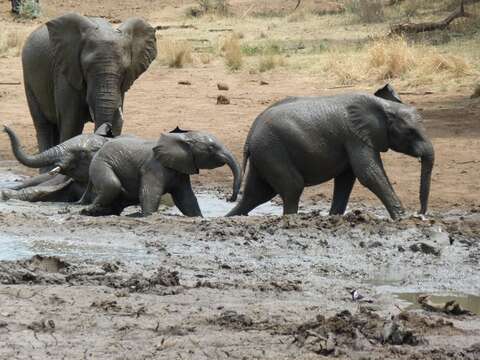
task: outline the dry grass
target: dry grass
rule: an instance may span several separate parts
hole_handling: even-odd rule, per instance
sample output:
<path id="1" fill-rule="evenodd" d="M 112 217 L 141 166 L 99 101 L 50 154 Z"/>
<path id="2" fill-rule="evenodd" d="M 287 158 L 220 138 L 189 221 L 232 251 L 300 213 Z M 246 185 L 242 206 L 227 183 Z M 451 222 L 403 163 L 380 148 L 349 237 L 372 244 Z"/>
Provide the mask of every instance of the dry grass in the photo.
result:
<path id="1" fill-rule="evenodd" d="M 351 85 L 361 80 L 363 75 L 361 68 L 361 62 L 357 54 L 336 50 L 329 52 L 327 56 L 323 70 L 326 74 L 332 76 L 342 85 Z"/>
<path id="2" fill-rule="evenodd" d="M 240 41 L 236 35 L 232 35 L 226 38 L 222 48 L 224 52 L 225 63 L 228 68 L 233 71 L 241 69 L 243 63 L 243 59 L 241 50 Z"/>
<path id="3" fill-rule="evenodd" d="M 0 57 L 4 57 L 11 56 L 15 57 L 20 55 L 22 48 L 28 34 L 24 31 L 20 31 L 16 29 L 10 30 L 2 30 L 0 33 Z"/>
<path id="4" fill-rule="evenodd" d="M 259 72 L 264 72 L 272 70 L 278 66 L 285 66 L 286 62 L 284 58 L 280 55 L 266 54 L 268 55 L 261 56 L 259 60 L 258 67 Z"/>
<path id="5" fill-rule="evenodd" d="M 329 51 L 327 58 L 323 59 L 324 64 L 323 71 L 339 83 L 343 85 L 349 85 L 363 81 L 390 81 L 394 79 L 406 80 L 409 85 L 414 86 L 436 83 L 441 84 L 451 80 L 467 79 L 470 75 L 475 75 L 476 71 L 467 58 L 459 54 L 454 54 L 445 49 L 441 51 L 433 46 L 409 44 L 403 37 L 379 39 L 367 47 L 356 51 L 348 51 L 344 49 Z M 470 58 L 474 57 L 473 53 Z"/>
<path id="6" fill-rule="evenodd" d="M 161 39 L 158 44 L 159 54 L 160 54 L 159 59 L 160 63 L 167 65 L 172 68 L 183 68 L 186 64 L 190 64 L 193 62 L 191 45 L 187 41 L 179 40 Z"/>
<path id="7" fill-rule="evenodd" d="M 404 38 L 398 37 L 393 39 L 385 39 L 377 41 L 369 48 L 367 49 L 368 57 L 368 66 L 372 72 L 374 72 L 379 80 L 395 78 L 404 74 L 411 69 L 415 62 L 415 56 L 413 51 Z"/>

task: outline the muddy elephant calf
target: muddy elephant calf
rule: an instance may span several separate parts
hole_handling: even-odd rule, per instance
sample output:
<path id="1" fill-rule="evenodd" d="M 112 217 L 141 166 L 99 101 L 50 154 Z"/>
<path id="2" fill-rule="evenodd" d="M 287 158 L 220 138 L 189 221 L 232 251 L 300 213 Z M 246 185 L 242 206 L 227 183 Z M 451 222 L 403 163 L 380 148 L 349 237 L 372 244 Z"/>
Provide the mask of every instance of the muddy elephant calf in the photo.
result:
<path id="1" fill-rule="evenodd" d="M 158 142 L 131 137 L 120 137 L 108 142 L 95 156 L 89 168 L 90 181 L 96 196 L 92 205 L 82 210 L 82 214 L 91 216 L 114 215 L 119 215 L 126 206 L 140 204 L 143 216 L 149 215 L 158 210 L 161 196 L 166 193 L 170 193 L 175 204 L 185 216 L 198 216 L 202 215 L 190 183 L 190 175 L 199 173 L 199 169 L 213 169 L 227 164 L 233 172 L 234 179 L 232 201 L 236 200 L 241 183 L 241 173 L 240 166 L 231 152 L 213 136 L 204 132 L 190 131 L 184 131 L 177 128 L 170 133 L 162 134 Z"/>
<path id="2" fill-rule="evenodd" d="M 17 160 L 24 165 L 32 168 L 53 167 L 54 169 L 48 174 L 43 174 L 29 179 L 22 184 L 12 189 L 5 189 L 0 192 L 0 196 L 3 200 L 16 199 L 27 201 L 52 201 L 71 202 L 78 201 L 84 193 L 88 183 L 88 170 L 94 154 L 112 137 L 111 124 L 107 123 L 100 126 L 94 134 L 85 134 L 76 136 L 62 143 L 36 155 L 29 155 L 23 151 L 20 141 L 14 131 L 5 125 L 4 130 L 9 137 L 13 153 Z"/>

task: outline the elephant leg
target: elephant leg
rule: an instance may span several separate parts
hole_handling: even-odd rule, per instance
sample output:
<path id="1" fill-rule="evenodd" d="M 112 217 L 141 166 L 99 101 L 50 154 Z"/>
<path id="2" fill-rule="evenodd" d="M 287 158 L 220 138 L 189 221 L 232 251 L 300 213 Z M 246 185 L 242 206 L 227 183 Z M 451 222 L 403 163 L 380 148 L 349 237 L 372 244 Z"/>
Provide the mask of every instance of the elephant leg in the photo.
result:
<path id="1" fill-rule="evenodd" d="M 119 215 L 123 209 L 122 202 L 120 198 L 122 191 L 122 186 L 120 181 L 114 172 L 111 168 L 102 164 L 97 166 L 94 163 L 91 169 L 91 181 L 97 194 L 92 204 L 81 211 L 80 214 L 84 215 L 93 216 Z"/>
<path id="2" fill-rule="evenodd" d="M 235 216 L 242 215 L 246 216 L 252 210 L 258 206 L 272 199 L 277 194 L 269 184 L 259 176 L 256 169 L 250 164 L 249 169 L 247 173 L 243 195 L 238 203 L 226 216 Z"/>
<path id="3" fill-rule="evenodd" d="M 351 168 L 350 168 L 338 176 L 334 179 L 334 188 L 333 199 L 330 211 L 330 215 L 341 215 L 345 212 L 352 189 L 355 182 L 356 178 Z"/>
<path id="4" fill-rule="evenodd" d="M 9 189 L 14 190 L 21 190 L 30 187 L 36 186 L 50 180 L 52 177 L 49 173 L 44 173 L 39 175 L 31 177 L 24 181 L 20 184 L 12 187 Z"/>
<path id="5" fill-rule="evenodd" d="M 139 198 L 142 212 L 143 216 L 148 216 L 152 214 L 158 210 L 160 203 L 161 198 L 164 193 L 164 184 L 159 179 L 155 179 L 153 175 L 146 173 L 142 178 L 142 182 L 140 190 Z"/>
<path id="6" fill-rule="evenodd" d="M 372 149 L 363 145 L 347 146 L 351 166 L 355 175 L 359 180 L 361 184 L 370 190 L 380 199 L 387 209 L 392 219 L 397 219 L 404 214 L 404 209 L 391 184 L 384 170 L 382 162 L 379 153 Z"/>
<path id="7" fill-rule="evenodd" d="M 189 176 L 186 176 L 186 179 L 177 186 L 170 192 L 172 196 L 174 202 L 177 207 L 185 216 L 192 217 L 199 217 L 203 216 L 199 207 L 197 199 L 192 189 L 190 180 Z"/>
<path id="8" fill-rule="evenodd" d="M 56 87 L 55 100 L 57 107 L 59 130 L 59 143 L 63 142 L 73 137 L 82 133 L 85 123 L 90 117 L 88 108 L 82 95 L 72 90 L 63 77 L 58 78 L 59 83 Z"/>
<path id="9" fill-rule="evenodd" d="M 73 184 L 73 180 L 71 179 L 61 183 L 46 186 L 44 185 L 34 186 L 24 189 L 16 191 L 14 190 L 8 190 L 0 191 L 0 199 L 5 200 L 14 199 L 31 202 L 70 202 L 72 198 Z"/>
<path id="10" fill-rule="evenodd" d="M 294 165 L 287 161 L 283 162 L 284 163 L 271 165 L 268 171 L 268 181 L 271 186 L 280 196 L 283 202 L 283 215 L 296 214 L 298 210 L 300 198 L 304 188 L 304 180 L 301 174 L 296 169 Z"/>
<path id="11" fill-rule="evenodd" d="M 91 182 L 92 181 L 89 181 L 82 196 L 81 197 L 77 202 L 77 205 L 86 205 L 91 203 L 92 202 L 93 194 L 93 186 Z"/>
<path id="12" fill-rule="evenodd" d="M 38 146 L 39 152 L 42 152 L 58 144 L 59 135 L 57 125 L 48 120 L 44 113 L 39 105 L 37 100 L 28 86 L 26 88 L 26 93 L 27 101 L 32 119 L 35 127 Z M 52 167 L 45 167 L 40 169 L 40 173 L 44 173 L 50 170 Z"/>

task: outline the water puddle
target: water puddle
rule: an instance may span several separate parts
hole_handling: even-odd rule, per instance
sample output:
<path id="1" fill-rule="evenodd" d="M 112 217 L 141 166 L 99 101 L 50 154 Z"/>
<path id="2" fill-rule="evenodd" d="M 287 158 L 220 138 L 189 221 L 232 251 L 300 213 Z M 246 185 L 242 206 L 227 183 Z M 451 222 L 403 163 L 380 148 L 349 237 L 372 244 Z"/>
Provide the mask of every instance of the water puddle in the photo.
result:
<path id="1" fill-rule="evenodd" d="M 430 295 L 429 298 L 430 301 L 435 304 L 444 304 L 449 301 L 455 300 L 463 309 L 468 310 L 480 316 L 480 296 L 467 294 L 455 294 L 453 295 Z M 418 293 L 399 293 L 393 294 L 398 298 L 411 304 L 406 309 L 422 309 L 421 305 L 418 303 L 417 299 L 419 295 L 425 295 L 425 293 L 416 292 Z"/>
<path id="2" fill-rule="evenodd" d="M 3 161 L 1 162 L 0 171 L 0 189 L 10 188 L 11 187 L 19 184 L 19 180 L 20 182 L 24 177 L 17 174 L 16 174 L 10 170 L 9 169 L 9 165 L 15 166 L 13 165 L 17 163 L 7 161 Z"/>
<path id="3" fill-rule="evenodd" d="M 201 210 L 204 217 L 208 218 L 225 216 L 237 203 L 232 203 L 218 197 L 219 195 L 208 192 L 196 192 L 196 196 Z M 282 215 L 283 211 L 281 206 L 270 202 L 268 202 L 256 208 L 249 214 L 253 216 L 272 215 Z M 181 215 L 181 212 L 173 205 L 163 205 L 159 210 L 160 213 L 171 215 Z"/>
<path id="4" fill-rule="evenodd" d="M 0 261 L 6 261 L 19 260 L 29 258 L 36 254 L 46 256 L 57 256 L 66 258 L 85 259 L 92 259 L 109 261 L 114 260 L 120 260 L 126 262 L 153 262 L 156 258 L 149 253 L 142 243 L 133 239 L 127 240 L 115 238 L 109 239 L 73 239 L 59 236 L 55 237 L 32 239 L 28 237 L 0 233 Z"/>

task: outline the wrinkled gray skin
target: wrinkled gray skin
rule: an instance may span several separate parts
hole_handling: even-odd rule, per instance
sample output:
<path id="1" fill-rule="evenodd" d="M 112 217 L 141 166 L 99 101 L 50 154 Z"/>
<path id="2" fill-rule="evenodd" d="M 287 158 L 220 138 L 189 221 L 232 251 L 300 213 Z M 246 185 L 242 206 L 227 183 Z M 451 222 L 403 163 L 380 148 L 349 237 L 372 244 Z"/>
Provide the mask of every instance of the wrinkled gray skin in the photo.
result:
<path id="1" fill-rule="evenodd" d="M 81 133 L 86 121 L 94 121 L 96 130 L 100 125 L 108 122 L 112 124 L 113 135 L 118 136 L 122 129 L 122 110 L 125 93 L 155 58 L 157 53 L 154 28 L 139 18 L 130 18 L 115 30 L 105 19 L 89 18 L 76 14 L 67 14 L 51 20 L 33 32 L 26 41 L 22 54 L 22 58 L 26 96 L 35 127 L 40 153 Z M 42 168 L 44 172 L 49 168 Z"/>
<path id="2" fill-rule="evenodd" d="M 279 194 L 283 201 L 283 214 L 292 214 L 298 211 L 299 199 L 305 186 L 312 186 L 334 179 L 334 193 L 330 214 L 344 214 L 356 178 L 375 194 L 386 207 L 391 217 L 396 220 L 403 214 L 404 210 L 385 173 L 380 154 L 391 149 L 421 159 L 420 201 L 421 205 L 420 213 L 426 213 L 430 188 L 431 175 L 434 162 L 434 149 L 423 128 L 420 116 L 413 107 L 403 104 L 396 93 L 397 100 L 385 100 L 379 97 L 388 97 L 388 88 L 377 96 L 360 93 L 332 96 L 287 98 L 273 105 L 258 116 L 248 134 L 244 150 L 244 168 L 249 159 L 249 168 L 245 182 L 244 195 L 228 216 L 246 215 L 254 208 Z"/>
<path id="3" fill-rule="evenodd" d="M 51 167 L 55 168 L 55 174 L 44 174 L 41 185 L 35 184 L 35 180 L 31 182 L 28 188 L 20 187 L 16 189 L 3 190 L 1 195 L 4 200 L 13 198 L 28 201 L 59 201 L 70 202 L 79 200 L 85 190 L 88 183 L 88 172 L 90 164 L 94 155 L 106 142 L 110 140 L 111 134 L 110 124 L 106 123 L 99 127 L 94 134 L 88 134 L 78 135 L 41 153 L 34 155 L 25 154 L 19 140 L 13 130 L 4 125 L 4 130 L 9 137 L 13 153 L 17 160 L 24 165 L 31 168 Z M 53 176 L 58 173 L 62 175 Z"/>
<path id="4" fill-rule="evenodd" d="M 233 154 L 213 136 L 203 132 L 175 130 L 166 134 L 162 134 L 158 142 L 131 137 L 122 137 L 112 140 L 101 149 L 95 156 L 90 167 L 90 181 L 96 197 L 92 205 L 83 210 L 81 214 L 94 216 L 111 215 L 119 215 L 126 206 L 140 204 L 143 216 L 147 216 L 157 211 L 163 194 L 170 193 L 175 204 L 185 216 L 202 216 L 196 197 L 193 192 L 190 181 L 190 175 L 199 173 L 199 169 L 213 169 L 227 164 L 232 171 L 234 177 L 232 201 L 236 200 L 241 184 L 241 169 Z"/>

